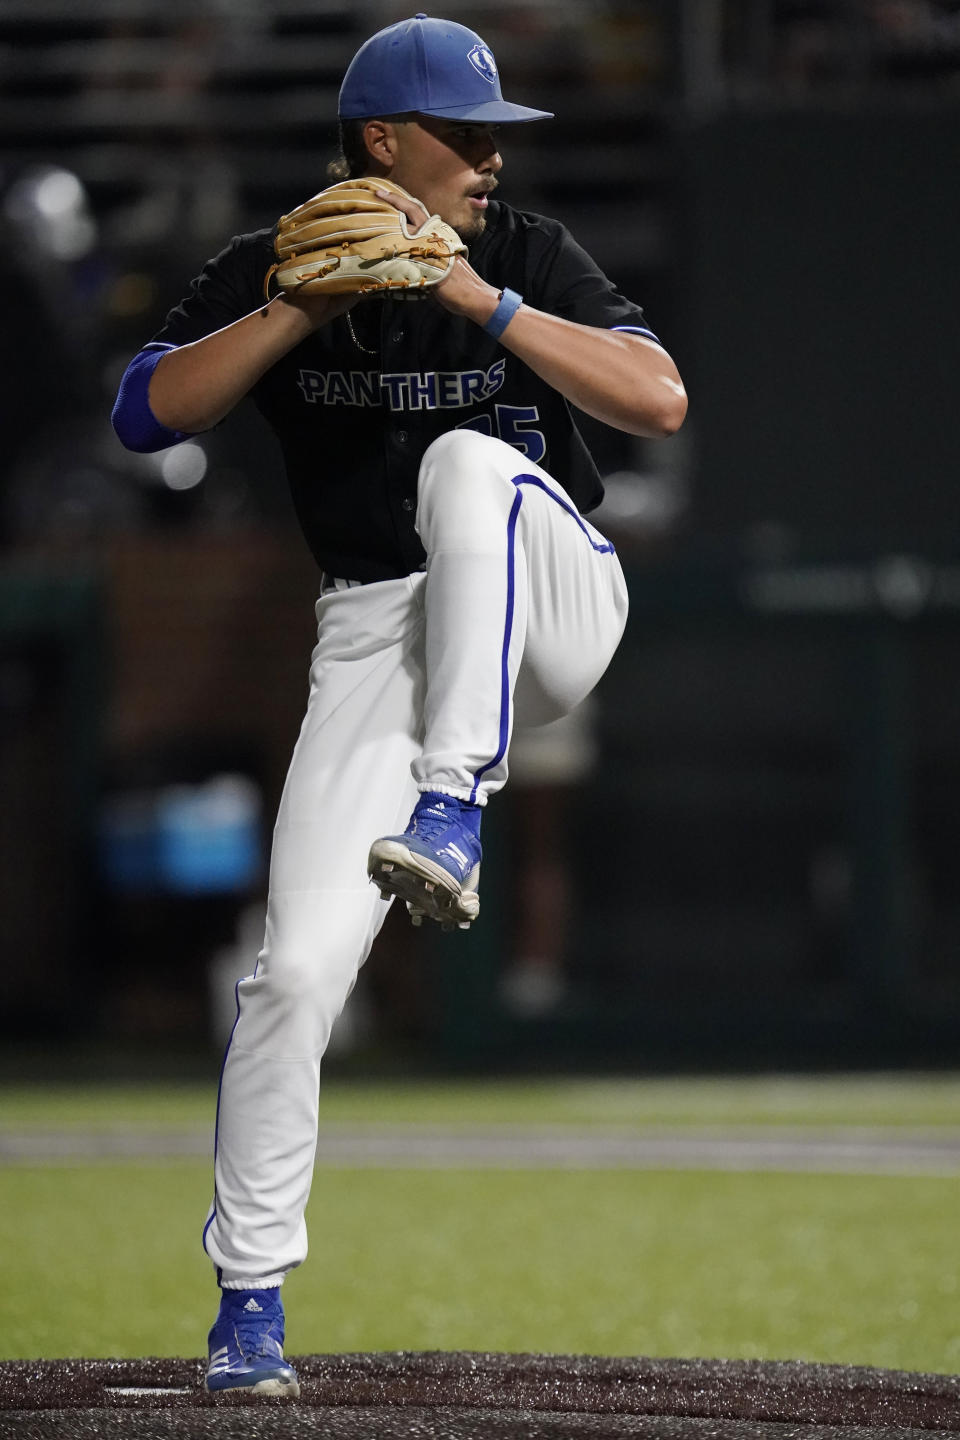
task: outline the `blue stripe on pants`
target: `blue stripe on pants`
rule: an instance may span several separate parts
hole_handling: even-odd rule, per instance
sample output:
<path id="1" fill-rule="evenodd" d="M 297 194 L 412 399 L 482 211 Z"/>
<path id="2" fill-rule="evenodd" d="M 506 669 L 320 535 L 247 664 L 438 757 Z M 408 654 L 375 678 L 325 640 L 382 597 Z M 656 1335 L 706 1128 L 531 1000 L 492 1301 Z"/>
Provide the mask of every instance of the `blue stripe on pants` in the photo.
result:
<path id="1" fill-rule="evenodd" d="M 517 492 L 507 521 L 507 595 L 504 634 L 501 650 L 500 692 L 501 696 L 498 747 L 494 756 L 474 773 L 474 780 L 469 799 L 475 804 L 479 785 L 483 775 L 500 763 L 506 751 L 508 738 L 510 709 L 509 656 L 515 606 L 515 551 L 517 523 L 523 497 L 521 486 L 535 485 L 574 518 L 593 549 L 599 553 L 615 554 L 615 547 L 609 542 L 597 543 L 590 534 L 579 513 L 573 505 L 557 494 L 538 476 L 525 474 L 513 477 Z"/>

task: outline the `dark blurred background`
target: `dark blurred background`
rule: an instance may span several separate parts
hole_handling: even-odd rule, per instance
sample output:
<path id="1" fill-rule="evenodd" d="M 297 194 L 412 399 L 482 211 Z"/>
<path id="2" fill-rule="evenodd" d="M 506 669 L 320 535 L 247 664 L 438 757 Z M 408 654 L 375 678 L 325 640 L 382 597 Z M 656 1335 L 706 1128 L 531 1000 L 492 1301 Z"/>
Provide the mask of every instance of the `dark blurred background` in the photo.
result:
<path id="1" fill-rule="evenodd" d="M 471 935 L 421 935 L 393 913 L 335 1037 L 332 1061 L 355 1067 L 688 1067 L 950 1065 L 960 1059 L 960 546 L 957 541 L 960 102 L 960 4 L 955 0 L 448 0 L 440 13 L 480 31 L 496 54 L 507 94 L 558 115 L 504 136 L 503 198 L 560 217 L 626 293 L 642 302 L 689 384 L 690 419 L 674 440 L 650 445 L 583 422 L 608 483 L 598 522 L 615 539 L 631 580 L 633 612 L 621 653 L 571 735 L 533 739 L 485 825 L 485 918 Z M 410 8 L 353 0 L 5 0 L 0 10 L 0 408 L 0 887 L 5 979 L 0 1024 L 8 1067 L 88 1050 L 207 1066 L 231 1020 L 234 978 L 252 968 L 260 941 L 269 832 L 305 698 L 316 574 L 293 522 L 274 444 L 251 408 L 195 442 L 146 458 L 124 453 L 108 422 L 119 375 L 202 265 L 233 233 L 267 224 L 324 185 L 342 69 L 363 39 Z"/>

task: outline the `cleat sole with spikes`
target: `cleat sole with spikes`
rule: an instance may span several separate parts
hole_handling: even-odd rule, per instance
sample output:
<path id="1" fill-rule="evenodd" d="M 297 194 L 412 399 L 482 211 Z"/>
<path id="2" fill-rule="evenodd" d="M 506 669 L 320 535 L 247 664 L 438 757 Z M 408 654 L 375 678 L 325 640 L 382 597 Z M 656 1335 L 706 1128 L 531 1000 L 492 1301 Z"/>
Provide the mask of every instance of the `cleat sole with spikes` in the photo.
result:
<path id="1" fill-rule="evenodd" d="M 479 866 L 469 875 L 467 886 L 462 886 L 441 866 L 410 849 L 398 839 L 384 839 L 375 842 L 371 848 L 368 863 L 369 876 L 385 900 L 397 896 L 405 901 L 413 924 L 420 925 L 424 917 L 437 922 L 445 929 L 468 928 L 479 914 L 479 897 L 474 888 L 478 879 Z"/>

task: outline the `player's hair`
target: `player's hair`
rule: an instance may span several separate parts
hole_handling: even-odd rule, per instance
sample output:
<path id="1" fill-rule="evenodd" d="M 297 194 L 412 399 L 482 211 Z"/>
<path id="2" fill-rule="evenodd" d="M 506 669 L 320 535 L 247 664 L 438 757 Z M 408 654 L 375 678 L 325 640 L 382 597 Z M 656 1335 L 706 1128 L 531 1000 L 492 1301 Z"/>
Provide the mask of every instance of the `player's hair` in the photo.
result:
<path id="1" fill-rule="evenodd" d="M 327 176 L 331 182 L 336 183 L 362 175 L 368 166 L 368 155 L 363 138 L 364 120 L 339 120 L 339 156 L 327 165 Z"/>
<path id="2" fill-rule="evenodd" d="M 332 184 L 366 175 L 370 168 L 370 156 L 365 143 L 363 133 L 367 118 L 359 119 L 341 119 L 338 123 L 338 132 L 340 155 L 327 165 L 327 176 Z M 393 123 L 409 121 L 409 113 L 376 117 Z"/>

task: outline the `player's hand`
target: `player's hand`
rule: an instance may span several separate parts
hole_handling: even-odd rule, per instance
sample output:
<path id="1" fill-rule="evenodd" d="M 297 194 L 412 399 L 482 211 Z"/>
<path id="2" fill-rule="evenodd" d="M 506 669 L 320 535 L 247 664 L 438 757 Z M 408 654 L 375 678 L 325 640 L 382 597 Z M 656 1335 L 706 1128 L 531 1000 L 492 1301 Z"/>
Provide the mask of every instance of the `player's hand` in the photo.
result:
<path id="1" fill-rule="evenodd" d="M 392 190 L 384 188 L 375 191 L 377 198 L 385 200 L 406 217 L 411 231 L 416 231 L 430 218 L 429 213 L 424 205 L 412 196 L 408 199 Z"/>
<path id="2" fill-rule="evenodd" d="M 452 313 L 466 317 L 482 325 L 493 313 L 499 300 L 499 291 L 474 272 L 464 255 L 458 255 L 448 275 L 433 289 L 432 294 L 443 307 Z M 419 229 L 430 217 L 426 207 L 418 200 L 401 196 L 386 190 L 377 190 L 378 197 L 387 200 L 406 217 L 411 230 Z"/>
<path id="3" fill-rule="evenodd" d="M 311 330 L 319 329 L 351 309 L 361 298 L 360 294 L 318 295 L 289 293 L 277 298 L 276 302 L 289 305 L 298 311 L 309 323 Z"/>

